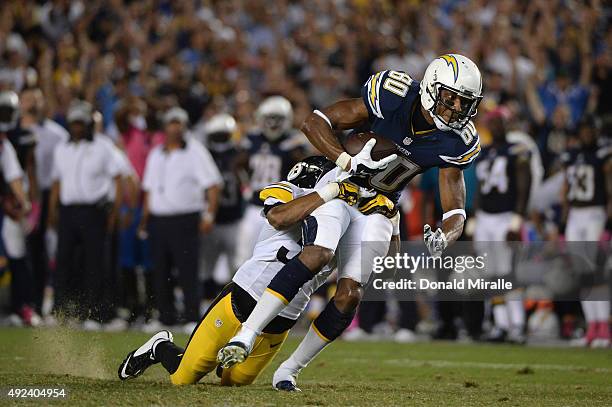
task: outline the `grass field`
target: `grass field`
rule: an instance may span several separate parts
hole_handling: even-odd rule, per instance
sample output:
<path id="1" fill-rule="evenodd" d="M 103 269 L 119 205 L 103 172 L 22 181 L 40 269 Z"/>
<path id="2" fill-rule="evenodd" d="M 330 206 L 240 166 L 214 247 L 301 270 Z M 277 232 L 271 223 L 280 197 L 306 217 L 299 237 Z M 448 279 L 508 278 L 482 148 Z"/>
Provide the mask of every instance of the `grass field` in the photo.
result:
<path id="1" fill-rule="evenodd" d="M 297 344 L 297 339 L 290 340 L 281 351 L 280 355 L 254 385 L 241 388 L 218 387 L 214 374 L 197 385 L 177 388 L 170 385 L 162 366 L 154 366 L 138 379 L 124 383 L 117 379 L 116 368 L 127 352 L 142 343 L 148 335 L 136 333 L 90 333 L 60 329 L 32 329 L 0 329 L 0 387 L 18 386 L 65 387 L 70 394 L 65 403 L 82 406 L 113 405 L 129 406 L 144 405 L 323 405 L 328 406 L 345 405 L 392 406 L 396 405 L 459 406 L 473 405 L 528 406 L 536 405 L 575 406 L 612 406 L 612 351 L 482 345 L 463 345 L 443 342 L 406 345 L 384 342 L 334 343 L 301 375 L 299 383 L 304 393 L 288 394 L 275 392 L 269 384 L 273 370 Z M 17 404 L 48 405 L 50 401 L 34 400 Z M 175 341 L 181 345 L 185 343 L 187 336 L 176 336 Z M 6 398 L 0 398 L 0 404 L 10 403 Z"/>

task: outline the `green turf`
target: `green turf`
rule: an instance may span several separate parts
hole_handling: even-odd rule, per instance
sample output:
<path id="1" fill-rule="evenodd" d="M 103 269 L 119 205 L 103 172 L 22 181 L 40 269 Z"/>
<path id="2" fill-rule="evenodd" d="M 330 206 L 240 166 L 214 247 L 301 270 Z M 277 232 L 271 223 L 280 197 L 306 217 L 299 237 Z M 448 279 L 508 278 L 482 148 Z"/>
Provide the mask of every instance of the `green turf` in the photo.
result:
<path id="1" fill-rule="evenodd" d="M 423 343 L 411 345 L 388 343 L 334 343 L 300 377 L 301 394 L 276 393 L 269 384 L 273 370 L 296 345 L 298 340 L 292 339 L 283 348 L 280 355 L 254 385 L 240 388 L 219 387 L 214 375 L 203 380 L 202 384 L 177 388 L 170 385 L 162 366 L 155 366 L 137 379 L 123 383 L 116 378 L 116 367 L 128 351 L 140 345 L 148 336 L 136 333 L 89 333 L 59 329 L 0 329 L 0 387 L 19 386 L 65 387 L 70 393 L 68 402 L 78 406 L 117 405 L 125 406 L 148 405 L 188 406 L 201 405 L 352 405 L 381 406 L 410 405 L 451 406 L 482 405 L 520 406 L 545 405 L 572 406 L 612 406 L 612 351 L 557 348 L 530 348 L 509 346 L 463 345 L 448 343 Z M 178 335 L 176 342 L 182 345 L 187 337 Z M 50 402 L 35 400 L 32 405 L 46 405 Z M 0 405 L 10 401 L 0 398 Z"/>

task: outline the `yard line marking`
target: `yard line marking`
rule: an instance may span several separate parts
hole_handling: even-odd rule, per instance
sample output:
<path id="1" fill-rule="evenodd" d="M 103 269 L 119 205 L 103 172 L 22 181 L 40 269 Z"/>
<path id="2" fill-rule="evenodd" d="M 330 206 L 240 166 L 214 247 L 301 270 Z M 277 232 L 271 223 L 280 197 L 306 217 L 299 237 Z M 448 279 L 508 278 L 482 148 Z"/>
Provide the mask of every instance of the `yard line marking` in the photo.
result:
<path id="1" fill-rule="evenodd" d="M 490 369 L 506 369 L 510 370 L 523 368 L 528 366 L 534 369 L 566 371 L 584 371 L 600 373 L 612 373 L 612 368 L 591 367 L 575 365 L 542 364 L 524 363 L 503 363 L 481 362 L 466 362 L 424 359 L 417 360 L 406 358 L 400 359 L 384 359 L 379 361 L 386 364 L 407 366 L 410 367 L 423 367 L 423 365 L 429 365 L 433 367 L 449 368 L 450 367 L 466 367 Z M 352 358 L 345 358 L 344 361 L 351 363 L 371 363 L 362 359 Z"/>

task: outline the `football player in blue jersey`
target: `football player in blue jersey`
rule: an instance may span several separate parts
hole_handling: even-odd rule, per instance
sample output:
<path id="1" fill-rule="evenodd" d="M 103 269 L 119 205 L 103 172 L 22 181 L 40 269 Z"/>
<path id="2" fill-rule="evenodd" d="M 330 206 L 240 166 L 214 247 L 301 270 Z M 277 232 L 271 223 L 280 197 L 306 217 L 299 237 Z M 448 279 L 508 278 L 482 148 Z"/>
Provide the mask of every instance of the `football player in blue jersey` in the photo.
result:
<path id="1" fill-rule="evenodd" d="M 255 113 L 257 128 L 249 132 L 243 140 L 241 147 L 244 151 L 239 160 L 239 166 L 246 170 L 248 174 L 248 188 L 252 197 L 246 207 L 243 219 L 240 225 L 237 252 L 237 264 L 239 265 L 251 257 L 260 230 L 264 221 L 260 214 L 262 207 L 257 198 L 260 190 L 266 186 L 283 178 L 292 166 L 306 155 L 306 141 L 302 133 L 298 130 L 293 128 L 293 110 L 290 101 L 281 96 L 272 96 L 265 99 L 258 107 Z"/>
<path id="2" fill-rule="evenodd" d="M 565 180 L 563 191 L 563 215 L 566 219 L 565 238 L 569 245 L 570 252 L 587 260 L 593 264 L 597 264 L 597 242 L 606 228 L 611 229 L 612 219 L 612 145 L 598 146 L 596 122 L 591 118 L 587 117 L 580 123 L 578 131 L 580 145 L 565 152 L 561 157 L 564 166 Z M 574 345 L 606 348 L 610 346 L 610 330 L 609 325 L 610 301 L 602 300 L 594 301 L 586 300 L 581 302 L 584 315 L 587 325 L 587 331 L 585 336 L 574 342 Z M 595 273 L 597 270 L 580 270 Z"/>
<path id="3" fill-rule="evenodd" d="M 336 294 L 312 325 L 300 346 L 275 374 L 274 385 L 277 389 L 295 391 L 297 374 L 328 344 L 340 335 L 351 321 L 370 274 L 374 254 L 386 255 L 392 230 L 385 208 L 383 197 L 392 202 L 397 200 L 402 189 L 416 175 L 432 167 L 438 167 L 443 211 L 442 227 L 434 231 L 427 224 L 424 228 L 424 241 L 431 254 L 437 256 L 453 241 L 461 235 L 465 219 L 465 188 L 462 170 L 468 167 L 480 152 L 480 143 L 474 126 L 470 119 L 475 115 L 482 96 L 482 77 L 477 67 L 469 58 L 456 54 L 439 56 L 430 63 L 420 84 L 406 73 L 397 71 L 383 71 L 371 76 L 363 87 L 361 98 L 340 101 L 320 111 L 316 109 L 304 122 L 302 129 L 313 146 L 331 160 L 342 170 L 365 179 L 368 187 L 379 192 L 371 206 L 374 210 L 367 216 L 353 216 L 354 212 L 332 201 L 318 208 L 306 221 L 303 229 L 304 247 L 300 255 L 289 261 L 272 280 L 253 311 L 238 333 L 219 353 L 218 359 L 221 364 L 227 366 L 242 362 L 249 354 L 258 332 L 290 302 L 301 286 L 321 270 L 337 250 L 339 279 Z M 356 156 L 348 155 L 333 131 L 366 127 L 378 135 L 392 140 L 398 147 L 398 152 L 375 162 L 370 155 L 376 140 L 369 140 Z M 378 248 L 362 248 L 362 241 L 388 242 Z"/>
<path id="4" fill-rule="evenodd" d="M 506 122 L 508 114 L 504 108 L 498 108 L 488 113 L 485 119 L 492 136 L 492 143 L 482 150 L 476 165 L 476 173 L 480 183 L 478 196 L 479 208 L 476 214 L 476 226 L 473 238 L 476 251 L 487 256 L 487 268 L 485 277 L 509 277 L 512 271 L 513 246 L 498 242 L 521 241 L 520 229 L 527 212 L 531 179 L 531 154 L 528 146 L 523 143 L 511 143 L 507 137 Z M 507 341 L 521 344 L 525 342 L 524 328 L 525 324 L 525 314 L 521 292 L 516 290 L 503 297 L 496 297 L 491 299 L 495 325 L 487 339 L 496 342 Z"/>

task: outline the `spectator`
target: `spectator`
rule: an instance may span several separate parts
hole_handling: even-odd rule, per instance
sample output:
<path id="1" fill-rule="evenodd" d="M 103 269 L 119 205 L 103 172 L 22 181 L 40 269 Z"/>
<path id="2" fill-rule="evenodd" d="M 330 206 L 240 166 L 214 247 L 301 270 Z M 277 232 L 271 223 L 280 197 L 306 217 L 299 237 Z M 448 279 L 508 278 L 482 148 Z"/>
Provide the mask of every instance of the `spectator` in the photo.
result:
<path id="1" fill-rule="evenodd" d="M 212 230 L 216 215 L 222 178 L 209 152 L 196 140 L 187 134 L 188 117 L 186 111 L 175 106 L 166 112 L 163 119 L 166 139 L 164 144 L 154 148 L 147 160 L 143 181 L 144 199 L 144 213 L 140 228 L 143 233 L 147 225 L 150 235 L 153 269 L 153 292 L 154 302 L 160 314 L 159 321 L 152 321 L 147 329 L 157 330 L 160 323 L 164 325 L 173 325 L 180 321 L 185 322 L 185 332 L 191 332 L 200 318 L 199 305 L 201 297 L 198 282 L 199 244 L 199 233 L 208 233 Z M 177 271 L 178 283 L 183 292 L 184 304 L 184 312 L 182 318 L 178 317 L 174 302 L 174 292 L 171 282 L 173 266 Z"/>
<path id="2" fill-rule="evenodd" d="M 102 323 L 112 319 L 111 305 L 103 289 L 108 281 L 109 254 L 107 245 L 112 211 L 116 213 L 117 207 L 111 208 L 108 198 L 111 193 L 111 189 L 115 187 L 115 206 L 120 202 L 121 196 L 120 167 L 110 143 L 94 132 L 93 110 L 89 102 L 77 101 L 70 106 L 67 116 L 70 138 L 68 142 L 58 144 L 54 152 L 52 178 L 54 182 L 51 191 L 48 227 L 58 229 L 57 268 L 55 277 L 56 303 L 56 311 L 67 317 L 76 317 L 83 321 L 83 329 L 99 330 Z M 83 260 L 78 262 L 77 250 L 80 246 Z M 74 315 L 71 307 L 77 305 Z"/>

